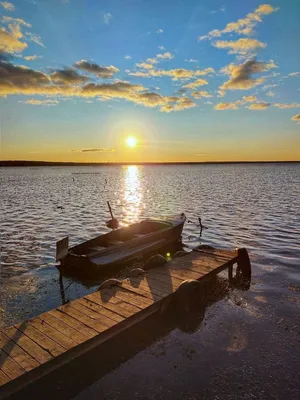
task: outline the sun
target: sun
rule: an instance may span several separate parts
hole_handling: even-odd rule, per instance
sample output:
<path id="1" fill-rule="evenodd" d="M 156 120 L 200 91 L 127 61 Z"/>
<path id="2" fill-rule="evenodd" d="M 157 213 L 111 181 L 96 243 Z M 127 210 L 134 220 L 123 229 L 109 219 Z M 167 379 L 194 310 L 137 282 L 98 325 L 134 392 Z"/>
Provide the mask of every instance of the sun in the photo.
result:
<path id="1" fill-rule="evenodd" d="M 131 136 L 130 136 L 126 139 L 126 143 L 129 147 L 133 147 L 132 148 L 136 146 L 137 142 L 137 139 L 135 137 Z"/>

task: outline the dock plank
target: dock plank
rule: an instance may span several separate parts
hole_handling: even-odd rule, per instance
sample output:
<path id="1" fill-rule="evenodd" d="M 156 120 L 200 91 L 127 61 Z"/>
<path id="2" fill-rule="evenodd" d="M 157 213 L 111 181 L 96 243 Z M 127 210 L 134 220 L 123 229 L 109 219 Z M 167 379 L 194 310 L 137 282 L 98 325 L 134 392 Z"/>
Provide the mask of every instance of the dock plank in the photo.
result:
<path id="1" fill-rule="evenodd" d="M 140 295 L 130 292 L 125 289 L 118 287 L 115 291 L 115 297 L 119 298 L 119 299 L 134 305 L 141 309 L 144 309 L 154 303 L 154 301 L 146 298 Z"/>
<path id="2" fill-rule="evenodd" d="M 136 288 L 140 288 L 138 287 L 144 288 L 152 293 L 153 293 L 159 296 L 165 297 L 173 293 L 173 289 L 167 288 L 160 284 L 160 281 L 155 281 L 154 285 L 153 283 L 152 285 L 144 276 L 142 280 L 138 277 L 131 277 L 124 280 L 127 282 L 133 287 Z"/>
<path id="3" fill-rule="evenodd" d="M 68 350 L 69 349 L 77 345 L 78 344 L 74 341 L 69 337 L 68 337 L 64 334 L 58 331 L 46 322 L 38 317 L 30 321 L 31 325 L 32 325 L 38 330 L 57 343 L 62 347 Z"/>
<path id="4" fill-rule="evenodd" d="M 105 315 L 101 313 L 96 310 L 97 306 L 93 307 L 94 306 L 87 301 L 80 302 L 78 299 L 74 305 L 74 307 L 78 309 L 79 311 L 87 313 L 88 316 L 104 325 L 104 327 L 108 328 L 117 324 L 118 322 Z"/>
<path id="5" fill-rule="evenodd" d="M 54 357 L 50 353 L 46 351 L 38 345 L 30 338 L 22 333 L 21 331 L 14 327 L 10 327 L 2 330 L 2 334 L 3 333 L 8 336 L 11 340 L 17 344 L 26 352 L 40 364 L 42 364 L 52 359 Z"/>
<path id="6" fill-rule="evenodd" d="M 131 316 L 140 311 L 140 309 L 127 303 L 123 302 L 118 299 L 108 297 L 104 293 L 100 294 L 99 292 L 96 292 L 84 297 L 102 306 L 107 309 L 119 314 L 121 316 L 126 318 Z"/>
<path id="7" fill-rule="evenodd" d="M 10 379 L 14 379 L 26 372 L 23 368 L 10 357 L 4 350 L 0 351 L 0 368 Z"/>
<path id="8" fill-rule="evenodd" d="M 60 310 L 66 314 L 81 322 L 87 326 L 93 329 L 99 333 L 100 333 L 107 329 L 107 326 L 102 323 L 95 318 L 91 318 L 90 316 L 85 313 L 84 314 L 72 305 L 68 303 L 68 305 L 60 307 L 59 310 Z"/>
<path id="9" fill-rule="evenodd" d="M 31 339 L 43 349 L 49 353 L 54 357 L 59 355 L 63 353 L 65 349 L 53 340 L 38 330 L 29 322 L 26 326 L 24 326 L 22 324 L 18 324 L 14 326 Z"/>
<path id="10" fill-rule="evenodd" d="M 10 357 L 22 367 L 25 371 L 29 371 L 34 368 L 38 367 L 40 364 L 24 350 L 17 344 L 11 340 L 11 339 L 0 332 L 0 346 L 3 351 L 10 355 Z"/>
<path id="11" fill-rule="evenodd" d="M 0 370 L 0 386 L 2 386 L 9 382 L 11 380 L 4 372 Z"/>
<path id="12" fill-rule="evenodd" d="M 124 280 L 122 282 L 122 287 L 129 291 L 133 292 L 150 299 L 155 301 L 160 300 L 166 296 L 167 295 L 163 295 L 152 293 L 149 287 L 145 286 L 136 287 L 130 284 L 128 281 Z"/>
<path id="13" fill-rule="evenodd" d="M 91 300 L 86 298 L 81 298 L 83 299 L 78 300 L 78 302 L 84 305 L 87 305 L 100 314 L 116 322 L 120 322 L 124 320 L 124 317 L 123 317 L 116 313 L 111 311 L 100 305 L 96 303 Z"/>
<path id="14" fill-rule="evenodd" d="M 72 328 L 66 324 L 61 320 L 48 313 L 44 313 L 39 316 L 40 319 L 60 332 L 71 338 L 78 344 L 82 343 L 82 342 L 86 341 L 87 337 L 76 330 Z"/>
<path id="15" fill-rule="evenodd" d="M 62 321 L 85 336 L 87 338 L 85 339 L 91 338 L 97 335 L 99 333 L 94 329 L 89 327 L 80 321 L 65 313 L 61 310 L 57 309 L 47 312 L 51 315 Z"/>

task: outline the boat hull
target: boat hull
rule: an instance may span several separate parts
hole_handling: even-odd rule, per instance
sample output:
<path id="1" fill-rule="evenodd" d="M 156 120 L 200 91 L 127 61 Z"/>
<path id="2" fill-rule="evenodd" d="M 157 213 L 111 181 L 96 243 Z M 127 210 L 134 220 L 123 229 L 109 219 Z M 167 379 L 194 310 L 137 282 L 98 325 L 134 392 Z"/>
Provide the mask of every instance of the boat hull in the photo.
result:
<path id="1" fill-rule="evenodd" d="M 80 269 L 82 268 L 90 270 L 103 270 L 114 267 L 121 267 L 128 263 L 140 258 L 144 258 L 148 255 L 154 252 L 159 252 L 160 249 L 166 248 L 181 238 L 185 217 L 183 213 L 179 217 L 174 219 L 167 228 L 136 238 L 125 243 L 113 246 L 105 251 L 101 251 L 93 255 L 77 254 L 75 252 L 80 246 L 84 246 L 84 244 L 79 245 L 72 248 L 67 256 L 61 263 L 61 268 L 64 270 Z"/>

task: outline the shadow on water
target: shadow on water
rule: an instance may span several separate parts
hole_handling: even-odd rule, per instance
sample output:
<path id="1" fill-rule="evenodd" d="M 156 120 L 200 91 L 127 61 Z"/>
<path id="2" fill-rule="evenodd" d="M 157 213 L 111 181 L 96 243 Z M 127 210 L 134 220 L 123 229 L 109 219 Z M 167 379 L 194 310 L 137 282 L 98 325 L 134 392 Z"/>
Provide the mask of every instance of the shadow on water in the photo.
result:
<path id="1" fill-rule="evenodd" d="M 99 346 L 82 354 L 74 360 L 43 377 L 37 382 L 30 384 L 15 395 L 11 395 L 8 399 L 41 399 L 47 392 L 47 398 L 55 396 L 56 400 L 71 398 L 137 354 L 175 329 L 179 329 L 184 332 L 192 333 L 200 330 L 207 308 L 227 296 L 232 289 L 227 280 L 220 277 L 216 277 L 195 289 L 189 292 L 187 300 L 182 307 L 175 296 L 168 308 L 152 315 L 136 325 L 127 329 Z"/>

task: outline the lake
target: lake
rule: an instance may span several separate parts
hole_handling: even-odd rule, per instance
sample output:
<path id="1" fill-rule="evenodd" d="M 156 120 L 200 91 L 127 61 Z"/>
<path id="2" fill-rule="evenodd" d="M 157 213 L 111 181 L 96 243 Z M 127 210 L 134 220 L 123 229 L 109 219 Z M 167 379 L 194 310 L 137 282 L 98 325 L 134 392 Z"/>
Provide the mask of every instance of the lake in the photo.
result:
<path id="1" fill-rule="evenodd" d="M 106 390 L 108 398 L 126 398 L 124 391 L 128 390 L 128 399 L 135 393 L 143 393 L 145 386 L 150 390 L 162 383 L 159 376 L 165 375 L 163 383 L 170 386 L 170 398 L 178 398 L 185 392 L 178 382 L 181 369 L 170 370 L 170 362 L 182 365 L 191 373 L 184 381 L 190 388 L 190 398 L 195 398 L 193 388 L 208 390 L 207 381 L 213 382 L 214 372 L 208 369 L 207 361 L 200 363 L 196 355 L 211 358 L 211 362 L 226 366 L 231 359 L 237 369 L 256 366 L 265 378 L 257 381 L 258 389 L 281 394 L 277 398 L 286 398 L 287 383 L 290 391 L 298 396 L 295 371 L 291 365 L 300 361 L 294 349 L 297 343 L 299 347 L 300 235 L 300 164 L 218 164 L 214 165 L 71 167 L 17 167 L 0 169 L 1 234 L 0 307 L 2 311 L 0 325 L 14 323 L 58 305 L 60 300 L 55 263 L 55 242 L 68 235 L 72 245 L 106 231 L 105 223 L 110 217 L 106 202 L 110 201 L 116 217 L 125 225 L 144 217 L 175 214 L 185 212 L 191 223 L 186 223 L 183 232 L 183 244 L 190 249 L 201 243 L 224 248 L 247 247 L 252 262 L 253 276 L 250 290 L 242 294 L 235 290 L 209 310 L 210 317 L 206 327 L 191 335 L 179 333 L 176 329 L 156 343 L 84 392 L 82 398 L 96 398 L 100 391 Z M 67 296 L 71 299 L 94 290 L 93 286 L 86 287 L 68 282 Z M 147 380 L 140 368 L 147 361 L 154 369 L 158 358 L 160 363 L 159 369 L 151 374 L 152 381 Z M 191 357 L 178 358 L 177 342 L 182 347 L 194 348 Z M 265 363 L 269 361 L 268 378 L 265 371 L 259 367 L 260 347 L 265 354 Z M 206 227 L 201 238 L 196 223 L 199 216 Z M 114 379 L 121 379 L 118 394 L 112 383 Z M 195 370 L 201 366 L 204 378 L 198 380 Z M 131 387 L 120 378 L 125 374 L 129 376 Z M 223 390 L 230 392 L 230 385 L 226 383 Z M 273 377 L 277 377 L 276 385 L 272 388 Z M 243 380 L 250 386 L 244 371 Z M 210 386 L 210 390 L 215 390 L 215 397 L 221 394 Z M 161 356 L 160 349 L 162 345 L 165 350 Z M 149 398 L 160 398 L 158 393 Z M 244 358 L 235 358 L 242 353 Z"/>

